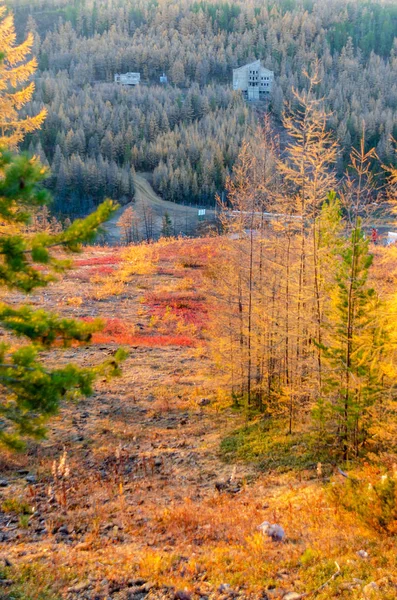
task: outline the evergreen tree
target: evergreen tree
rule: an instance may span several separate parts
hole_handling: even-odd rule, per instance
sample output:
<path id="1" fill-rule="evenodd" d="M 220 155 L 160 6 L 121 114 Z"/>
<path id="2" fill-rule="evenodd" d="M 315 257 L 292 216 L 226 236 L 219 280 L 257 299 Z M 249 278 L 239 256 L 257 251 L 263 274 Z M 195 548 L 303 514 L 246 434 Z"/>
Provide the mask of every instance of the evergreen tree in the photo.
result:
<path id="1" fill-rule="evenodd" d="M 17 308 L 3 301 L 0 305 L 0 326 L 9 332 L 11 340 L 0 345 L 0 442 L 14 448 L 22 448 L 26 437 L 42 437 L 45 433 L 44 422 L 56 412 L 62 399 L 90 394 L 95 377 L 98 373 L 110 375 L 118 373 L 120 360 L 124 357 L 124 351 L 118 351 L 112 359 L 96 368 L 81 368 L 72 364 L 51 369 L 42 353 L 55 346 L 65 347 L 76 342 L 88 343 L 94 330 L 100 329 L 100 322 L 85 323 L 63 318 L 43 310 L 33 310 L 28 304 Z M 98 228 L 115 211 L 111 201 L 106 201 L 92 214 L 84 220 L 77 220 L 65 230 L 54 234 L 46 232 L 27 234 L 22 230 L 30 221 L 32 212 L 49 201 L 48 193 L 39 186 L 45 175 L 45 170 L 36 159 L 25 156 L 16 156 L 0 148 L 0 219 L 8 225 L 11 232 L 4 231 L 0 238 L 0 282 L 3 287 L 27 293 L 44 286 L 54 279 L 54 274 L 68 268 L 69 262 L 55 257 L 49 250 L 54 247 L 62 248 L 67 252 L 79 251 L 82 243 L 92 241 Z"/>
<path id="2" fill-rule="evenodd" d="M 316 412 L 323 425 L 322 436 L 331 436 L 330 442 L 334 445 L 336 453 L 343 455 L 344 460 L 348 459 L 353 453 L 356 457 L 361 446 L 367 440 L 371 409 L 379 400 L 384 384 L 384 371 L 382 362 L 388 340 L 387 332 L 382 323 L 382 307 L 375 291 L 368 283 L 368 276 L 373 257 L 369 251 L 369 244 L 358 221 L 340 254 L 340 261 L 337 267 L 331 293 L 331 299 L 328 317 L 328 335 L 322 349 L 326 364 L 322 394 Z"/>
<path id="3" fill-rule="evenodd" d="M 172 221 L 167 211 L 165 213 L 162 220 L 162 224 L 161 235 L 164 237 L 170 237 L 172 234 Z"/>

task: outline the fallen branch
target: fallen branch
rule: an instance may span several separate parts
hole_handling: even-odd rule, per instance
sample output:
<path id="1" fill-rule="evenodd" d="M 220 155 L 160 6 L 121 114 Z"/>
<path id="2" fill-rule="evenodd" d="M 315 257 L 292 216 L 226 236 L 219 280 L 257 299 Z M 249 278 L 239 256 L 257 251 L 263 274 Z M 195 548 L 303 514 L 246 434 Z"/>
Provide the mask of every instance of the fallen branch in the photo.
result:
<path id="1" fill-rule="evenodd" d="M 360 479 L 359 479 L 355 477 L 351 477 L 350 475 L 343 471 L 337 466 L 336 468 L 339 474 L 345 478 L 346 478 L 353 482 L 354 483 L 360 482 Z"/>
<path id="2" fill-rule="evenodd" d="M 343 471 L 338 467 L 337 468 L 338 473 L 344 477 L 349 479 L 350 478 L 348 474 Z"/>

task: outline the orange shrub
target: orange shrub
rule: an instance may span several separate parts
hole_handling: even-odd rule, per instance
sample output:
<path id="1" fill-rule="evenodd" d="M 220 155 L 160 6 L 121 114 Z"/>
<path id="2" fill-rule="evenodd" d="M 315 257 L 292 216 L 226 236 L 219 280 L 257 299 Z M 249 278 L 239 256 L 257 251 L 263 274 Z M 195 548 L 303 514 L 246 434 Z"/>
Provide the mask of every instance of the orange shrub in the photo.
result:
<path id="1" fill-rule="evenodd" d="M 387 470 L 374 465 L 367 465 L 354 476 L 347 479 L 341 483 L 335 484 L 332 488 L 333 499 L 347 510 L 357 515 L 367 525 L 378 531 L 386 532 L 393 535 L 397 534 L 397 474 L 395 470 Z"/>

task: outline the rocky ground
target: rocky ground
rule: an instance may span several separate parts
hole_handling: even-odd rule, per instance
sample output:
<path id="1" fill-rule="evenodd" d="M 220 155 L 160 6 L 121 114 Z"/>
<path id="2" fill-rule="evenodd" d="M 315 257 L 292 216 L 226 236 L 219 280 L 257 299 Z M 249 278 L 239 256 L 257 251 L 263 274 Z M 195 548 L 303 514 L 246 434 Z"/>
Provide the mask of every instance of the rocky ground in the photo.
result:
<path id="1" fill-rule="evenodd" d="M 30 445 L 25 455 L 2 454 L 0 466 L 0 537 L 1 543 L 0 598 L 54 599 L 58 598 L 107 600 L 245 598 L 294 600 L 315 589 L 319 598 L 395 598 L 396 589 L 387 569 L 394 552 L 392 539 L 382 540 L 383 565 L 375 549 L 379 539 L 332 503 L 316 478 L 316 469 L 299 474 L 259 473 L 253 464 L 225 464 L 219 452 L 221 438 L 242 424 L 242 416 L 219 404 L 217 393 L 219 385 L 210 357 L 201 317 L 207 313 L 200 280 L 206 250 L 200 241 L 163 245 L 155 257 L 155 268 L 139 265 L 122 284 L 114 289 L 108 283 L 126 259 L 118 249 L 92 248 L 76 261 L 76 270 L 31 299 L 32 304 L 84 319 L 101 316 L 108 322 L 102 335 L 91 346 L 67 349 L 60 360 L 96 365 L 125 341 L 130 353 L 120 378 L 98 382 L 94 396 L 75 404 L 66 404 L 51 425 L 47 441 Z M 274 542 L 256 529 L 263 520 L 282 524 L 287 536 L 280 542 Z M 164 297 L 179 319 L 170 318 L 171 310 L 162 311 Z M 14 303 L 22 302 L 21 296 L 13 295 Z"/>
<path id="2" fill-rule="evenodd" d="M 16 508 L 0 515 L 0 534 L 5 564 L 29 563 L 33 560 L 44 561 L 48 557 L 63 561 L 62 556 L 75 557 L 72 561 L 93 552 L 113 558 L 116 548 L 128 548 L 128 554 L 159 547 L 166 553 L 172 553 L 175 533 L 169 533 L 161 522 L 169 510 L 187 501 L 193 503 L 216 498 L 216 483 L 227 481 L 232 469 L 219 460 L 219 440 L 224 427 L 230 427 L 224 416 L 211 408 L 211 400 L 207 398 L 209 358 L 199 348 L 179 346 L 157 347 L 129 347 L 130 355 L 123 367 L 123 376 L 110 382 L 99 382 L 93 396 L 78 403 L 64 406 L 59 417 L 52 424 L 48 440 L 38 445 L 31 444 L 26 456 L 4 455 L 1 472 L 1 500 Z M 142 293 L 164 283 L 162 273 L 132 279 L 122 294 L 96 300 L 93 290 L 101 285 L 93 264 L 104 256 L 119 256 L 119 251 L 94 249 L 76 263 L 84 263 L 58 283 L 32 298 L 31 304 L 59 311 L 71 317 L 117 319 L 133 324 L 138 331 L 147 329 L 150 315 L 141 304 Z M 92 573 L 87 581 L 74 580 L 63 590 L 70 597 L 91 598 L 94 592 L 117 598 L 141 598 L 148 594 L 154 584 L 141 578 L 116 581 Z M 113 353 L 118 344 L 116 339 L 88 347 L 72 348 L 63 353 L 62 361 L 76 361 L 82 365 L 96 364 Z M 59 462 L 64 452 L 70 473 L 64 480 L 54 477 L 53 464 Z M 168 593 L 150 591 L 150 597 L 168 597 Z M 16 304 L 24 299 L 15 294 L 12 299 Z M 168 287 L 172 283 L 172 275 L 166 274 Z M 179 562 L 183 564 L 188 558 L 180 556 Z M 237 479 L 233 486 L 239 491 Z"/>

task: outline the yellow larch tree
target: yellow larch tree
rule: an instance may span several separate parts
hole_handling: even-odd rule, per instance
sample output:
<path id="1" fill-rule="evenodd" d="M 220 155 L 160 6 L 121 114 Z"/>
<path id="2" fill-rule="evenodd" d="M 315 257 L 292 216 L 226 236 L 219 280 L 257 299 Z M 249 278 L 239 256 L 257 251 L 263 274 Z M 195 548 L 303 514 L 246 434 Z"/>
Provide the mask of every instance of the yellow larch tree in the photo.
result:
<path id="1" fill-rule="evenodd" d="M 28 58 L 34 41 L 33 34 L 29 33 L 25 41 L 17 46 L 13 14 L 8 12 L 4 5 L 0 3 L 0 144 L 9 148 L 16 148 L 26 135 L 40 128 L 46 116 L 46 109 L 41 110 L 36 116 L 20 116 L 19 112 L 32 98 L 35 87 L 33 82 L 28 81 L 37 69 L 37 60 L 33 58 Z"/>

